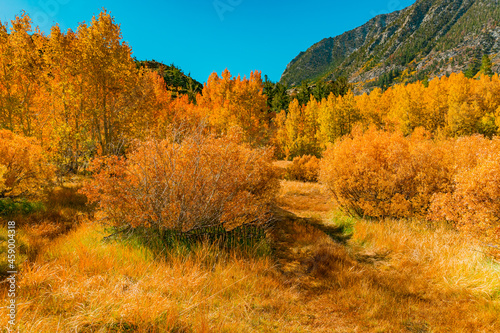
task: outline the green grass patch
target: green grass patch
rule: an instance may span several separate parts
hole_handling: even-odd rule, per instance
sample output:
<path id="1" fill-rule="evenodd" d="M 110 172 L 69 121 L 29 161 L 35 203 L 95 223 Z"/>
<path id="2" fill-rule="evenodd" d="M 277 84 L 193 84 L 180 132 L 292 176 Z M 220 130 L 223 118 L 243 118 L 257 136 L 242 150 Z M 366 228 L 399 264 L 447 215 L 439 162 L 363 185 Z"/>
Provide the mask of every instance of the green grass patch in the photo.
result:
<path id="1" fill-rule="evenodd" d="M 10 198 L 4 198 L 0 200 L 0 216 L 4 216 L 7 217 L 17 215 L 28 215 L 36 212 L 45 211 L 45 205 L 41 202 L 31 202 L 24 199 L 18 200 L 14 200 Z"/>
<path id="2" fill-rule="evenodd" d="M 354 233 L 354 227 L 356 223 L 357 219 L 357 218 L 350 216 L 346 214 L 341 211 L 335 211 L 333 214 L 332 219 L 332 223 L 340 229 L 343 235 L 347 237 L 351 237 Z"/>
<path id="3" fill-rule="evenodd" d="M 172 255 L 187 256 L 191 253 L 195 252 L 201 248 L 214 248 L 214 253 L 222 250 L 233 251 L 253 257 L 264 257 L 271 254 L 271 247 L 267 241 L 264 228 L 252 225 L 245 225 L 228 231 L 221 227 L 210 227 L 184 232 L 166 229 L 160 230 L 148 228 L 137 228 L 125 230 L 119 230 L 115 228 L 105 229 L 113 236 L 109 236 L 103 239 L 110 241 L 114 239 L 123 241 L 129 245 L 139 249 L 147 249 L 152 252 L 155 256 L 162 255 L 170 256 Z"/>

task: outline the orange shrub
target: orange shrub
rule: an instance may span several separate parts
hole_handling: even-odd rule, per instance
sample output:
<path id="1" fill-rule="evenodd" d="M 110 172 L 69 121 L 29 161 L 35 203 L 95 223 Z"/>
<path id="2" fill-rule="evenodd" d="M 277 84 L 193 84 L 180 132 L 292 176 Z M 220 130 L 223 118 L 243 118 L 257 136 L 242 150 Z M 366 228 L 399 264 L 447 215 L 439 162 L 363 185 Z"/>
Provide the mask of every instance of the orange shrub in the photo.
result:
<path id="1" fill-rule="evenodd" d="M 452 157 L 448 152 L 447 142 L 437 143 L 431 140 L 428 133 L 421 129 L 417 129 L 411 137 L 405 137 L 399 132 L 391 133 L 370 128 L 365 134 L 358 130 L 353 131 L 352 135 L 341 140 L 327 150 L 321 163 L 320 179 L 329 187 L 339 205 L 349 212 L 360 216 L 383 217 L 389 216 L 398 217 L 421 216 L 425 214 L 429 206 L 432 195 L 437 192 L 445 192 L 450 190 L 453 170 Z"/>
<path id="2" fill-rule="evenodd" d="M 153 140 L 138 142 L 127 158 L 113 157 L 97 159 L 94 163 L 95 178 L 84 187 L 83 191 L 92 202 L 96 202 L 101 210 L 118 226 L 140 226 L 171 229 L 182 231 L 221 224 L 230 229 L 247 222 L 261 220 L 264 216 L 266 206 L 275 196 L 279 187 L 277 173 L 272 164 L 272 149 L 253 149 L 241 143 L 240 136 L 233 134 L 219 138 L 195 133 L 182 138 L 173 137 L 169 140 L 157 141 Z"/>
<path id="3" fill-rule="evenodd" d="M 53 169 L 48 163 L 44 155 L 41 147 L 35 139 L 17 135 L 7 130 L 0 130 L 0 197 L 9 197 L 13 198 L 18 197 L 36 196 L 41 194 L 43 188 L 50 180 L 53 175 Z"/>
<path id="4" fill-rule="evenodd" d="M 462 231 L 488 242 L 500 243 L 500 137 L 490 140 L 479 137 L 461 138 L 455 148 L 455 155 L 462 157 L 457 159 L 462 165 L 457 168 L 457 172 L 454 178 L 454 187 L 452 192 L 436 194 L 433 199 L 429 217 L 434 220 L 447 220 L 453 222 Z"/>
<path id="5" fill-rule="evenodd" d="M 317 157 L 310 155 L 305 155 L 300 157 L 295 157 L 291 165 L 287 167 L 285 177 L 288 180 L 294 180 L 310 182 L 315 182 L 318 180 L 319 172 L 319 165 L 320 161 Z"/>

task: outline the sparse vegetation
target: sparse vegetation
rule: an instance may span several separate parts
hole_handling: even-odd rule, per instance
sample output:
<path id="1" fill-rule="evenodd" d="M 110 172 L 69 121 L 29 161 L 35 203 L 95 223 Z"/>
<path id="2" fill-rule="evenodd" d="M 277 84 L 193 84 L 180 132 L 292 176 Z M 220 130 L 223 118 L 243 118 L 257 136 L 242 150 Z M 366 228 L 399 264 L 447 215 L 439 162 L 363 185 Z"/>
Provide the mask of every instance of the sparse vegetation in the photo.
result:
<path id="1" fill-rule="evenodd" d="M 429 0 L 416 2 L 403 10 L 376 16 L 361 26 L 337 36 L 323 39 L 295 57 L 288 65 L 281 78 L 281 84 L 295 87 L 305 80 L 313 83 L 324 78 L 348 77 L 348 81 L 358 86 L 359 91 L 368 91 L 376 87 L 384 89 L 397 83 L 423 80 L 425 76 L 438 77 L 452 73 L 464 72 L 470 78 L 474 77 L 480 69 L 482 56 L 487 55 L 493 58 L 498 51 L 495 47 L 496 34 L 495 30 L 500 21 L 500 10 L 497 2 L 492 0 L 472 1 L 447 1 Z M 450 54 L 460 60 L 453 64 L 448 63 Z M 405 77 L 399 76 L 406 71 Z"/>

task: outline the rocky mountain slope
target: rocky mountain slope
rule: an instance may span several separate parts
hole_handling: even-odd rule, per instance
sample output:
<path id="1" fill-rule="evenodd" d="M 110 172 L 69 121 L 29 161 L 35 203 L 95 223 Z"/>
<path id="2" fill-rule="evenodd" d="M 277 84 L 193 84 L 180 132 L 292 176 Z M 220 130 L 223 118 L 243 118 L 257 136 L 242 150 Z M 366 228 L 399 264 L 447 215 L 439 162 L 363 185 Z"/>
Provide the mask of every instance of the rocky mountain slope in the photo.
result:
<path id="1" fill-rule="evenodd" d="M 350 82 L 357 83 L 358 90 L 365 91 L 384 82 L 409 82 L 466 70 L 472 66 L 477 67 L 483 55 L 488 55 L 493 62 L 493 70 L 498 72 L 500 60 L 500 7 L 499 0 L 418 0 L 416 3 L 400 11 L 377 16 L 361 26 L 336 37 L 324 39 L 300 54 L 289 63 L 281 78 L 281 83 L 290 86 L 299 85 L 303 80 L 314 81 L 321 79 L 329 80 L 345 75 Z"/>

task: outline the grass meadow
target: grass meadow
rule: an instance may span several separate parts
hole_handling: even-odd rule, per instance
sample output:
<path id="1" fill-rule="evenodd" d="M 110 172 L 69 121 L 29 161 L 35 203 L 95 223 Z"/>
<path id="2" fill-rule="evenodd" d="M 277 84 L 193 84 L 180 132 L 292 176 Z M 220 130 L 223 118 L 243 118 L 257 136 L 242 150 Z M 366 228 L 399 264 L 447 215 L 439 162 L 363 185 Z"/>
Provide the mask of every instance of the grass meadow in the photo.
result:
<path id="1" fill-rule="evenodd" d="M 135 236 L 107 237 L 113 232 L 103 224 L 77 191 L 80 179 L 52 191 L 41 208 L 26 212 L 18 211 L 3 219 L 16 220 L 18 227 L 19 262 L 17 323 L 20 332 L 496 332 L 500 330 L 500 264 L 480 251 L 480 247 L 445 224 L 430 224 L 415 220 L 385 220 L 377 222 L 349 217 L 336 210 L 324 185 L 282 180 L 277 204 L 280 208 L 278 222 L 266 241 L 260 242 L 251 248 L 222 249 L 218 244 L 200 243 L 189 249 L 181 243 L 163 247 L 147 245 Z M 6 326 L 7 313 L 0 313 L 0 326 Z M 6 239 L 6 228 L 1 228 L 2 240 Z M 1 289 L 1 298 L 6 300 L 5 289 Z"/>

